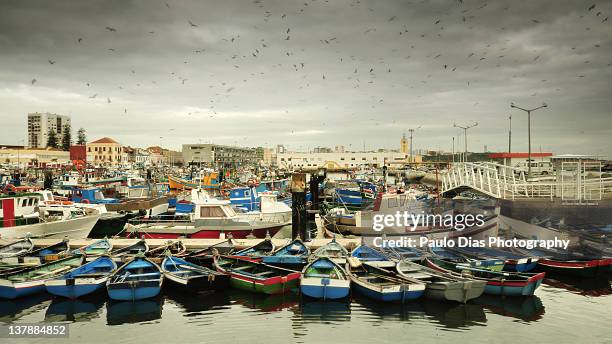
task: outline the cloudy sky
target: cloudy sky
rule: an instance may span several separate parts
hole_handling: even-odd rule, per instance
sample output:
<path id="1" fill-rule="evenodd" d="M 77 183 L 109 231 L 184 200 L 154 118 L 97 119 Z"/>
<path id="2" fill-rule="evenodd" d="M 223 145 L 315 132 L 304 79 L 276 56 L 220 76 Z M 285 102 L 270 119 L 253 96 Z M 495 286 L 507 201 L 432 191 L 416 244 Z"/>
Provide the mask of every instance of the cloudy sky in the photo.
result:
<path id="1" fill-rule="evenodd" d="M 527 150 L 527 114 L 510 108 L 511 101 L 525 108 L 550 105 L 532 115 L 533 150 L 609 155 L 612 132 L 612 19 L 612 1 L 528 1 L 438 0 L 422 1 L 358 0 L 152 1 L 45 1 L 17 0 L 0 2 L 0 108 L 2 119 L 1 144 L 17 144 L 26 138 L 26 119 L 29 112 L 48 112 L 71 115 L 74 127 L 85 127 L 91 140 L 107 135 L 129 146 L 160 145 L 179 149 L 181 143 L 211 142 L 245 146 L 270 146 L 281 143 L 296 151 L 340 144 L 352 149 L 398 148 L 400 136 L 410 128 L 422 127 L 415 132 L 415 148 L 451 150 L 453 137 L 462 148 L 464 139 L 453 125 L 479 124 L 468 132 L 470 150 L 507 151 L 508 115 L 513 114 L 513 151 Z"/>

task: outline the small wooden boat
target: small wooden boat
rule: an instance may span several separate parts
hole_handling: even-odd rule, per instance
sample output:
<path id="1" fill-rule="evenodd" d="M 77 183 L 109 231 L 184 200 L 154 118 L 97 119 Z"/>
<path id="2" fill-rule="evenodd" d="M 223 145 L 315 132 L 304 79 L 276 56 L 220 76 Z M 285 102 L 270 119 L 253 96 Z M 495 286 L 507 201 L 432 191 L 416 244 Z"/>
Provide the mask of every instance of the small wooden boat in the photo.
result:
<path id="1" fill-rule="evenodd" d="M 487 282 L 484 293 L 493 295 L 516 296 L 528 296 L 532 295 L 542 282 L 545 276 L 545 273 L 532 274 L 526 273 L 500 272 L 476 268 L 433 257 L 426 257 L 425 260 L 427 266 L 435 270 L 464 278 L 466 277 Z"/>
<path id="2" fill-rule="evenodd" d="M 14 265 L 18 264 L 27 265 L 36 265 L 43 264 L 47 262 L 64 258 L 70 254 L 69 239 L 64 239 L 58 243 L 32 250 L 16 256 L 2 259 L 0 264 L 10 264 Z"/>
<path id="3" fill-rule="evenodd" d="M 229 255 L 233 253 L 235 249 L 235 245 L 233 239 L 230 238 L 217 244 L 208 247 L 200 250 L 194 251 L 177 256 L 183 258 L 188 261 L 197 265 L 207 267 L 212 267 L 213 263 L 213 254 L 225 255 Z"/>
<path id="4" fill-rule="evenodd" d="M 312 259 L 320 258 L 321 257 L 326 257 L 331 259 L 335 262 L 339 264 L 344 265 L 350 253 L 341 245 L 336 242 L 335 235 L 331 242 L 327 243 L 327 244 L 320 247 L 314 251 Z"/>
<path id="5" fill-rule="evenodd" d="M 480 269 L 485 269 L 493 271 L 502 271 L 504 267 L 505 263 L 505 259 L 487 258 L 489 259 L 474 259 L 468 258 L 462 255 L 441 247 L 431 247 L 429 249 L 431 253 L 440 258 L 450 260 L 462 265 Z"/>
<path id="6" fill-rule="evenodd" d="M 341 266 L 334 262 L 330 258 L 324 257 L 320 257 L 307 265 L 302 272 L 300 280 L 300 290 L 302 294 L 312 298 L 327 300 L 341 299 L 348 296 L 350 292 L 350 285 L 351 281 L 346 272 Z"/>
<path id="7" fill-rule="evenodd" d="M 155 248 L 151 249 L 144 253 L 146 257 L 153 258 L 158 258 L 160 262 L 167 253 L 169 253 L 172 255 L 178 255 L 186 253 L 186 247 L 182 241 L 177 241 L 169 240 L 164 244 Z"/>
<path id="8" fill-rule="evenodd" d="M 127 262 L 109 276 L 106 285 L 109 297 L 114 300 L 123 301 L 135 301 L 154 297 L 159 294 L 163 283 L 163 275 L 159 266 L 144 256 L 144 254 L 139 254 Z"/>
<path id="9" fill-rule="evenodd" d="M 237 256 L 246 258 L 250 258 L 252 260 L 256 260 L 260 261 L 263 256 L 267 256 L 271 255 L 274 251 L 275 247 L 271 240 L 271 239 L 268 235 L 264 240 L 257 244 L 251 247 L 235 252 L 230 256 Z"/>
<path id="10" fill-rule="evenodd" d="M 456 252 L 466 257 L 479 260 L 504 259 L 503 271 L 522 272 L 528 272 L 532 270 L 537 266 L 538 258 L 534 256 L 523 255 L 500 249 L 489 247 L 484 247 L 480 248 L 474 247 L 464 247 L 460 248 L 453 248 L 452 251 Z"/>
<path id="11" fill-rule="evenodd" d="M 254 261 L 232 256 L 216 256 L 214 262 L 215 268 L 219 271 L 230 275 L 231 279 L 231 285 L 239 289 L 266 294 L 279 294 L 297 288 L 301 274 L 300 272 L 283 268 L 277 267 Z"/>
<path id="12" fill-rule="evenodd" d="M 310 254 L 310 250 L 299 238 L 291 242 L 287 245 L 282 247 L 269 256 L 262 257 L 262 262 L 266 264 L 285 267 L 287 268 L 301 271 L 301 270 L 308 262 L 308 258 Z"/>
<path id="13" fill-rule="evenodd" d="M 161 265 L 162 271 L 167 282 L 167 287 L 171 284 L 184 290 L 185 291 L 193 293 L 205 291 L 223 290 L 229 286 L 230 276 L 220 272 L 188 262 L 180 258 L 171 256 L 167 256 L 163 261 Z"/>
<path id="14" fill-rule="evenodd" d="M 142 253 L 146 254 L 149 250 L 149 247 L 145 240 L 141 240 L 131 245 L 127 246 L 117 249 L 112 250 L 109 254 L 114 260 L 119 261 L 125 261 L 130 258 L 134 257 L 137 253 Z"/>
<path id="15" fill-rule="evenodd" d="M 77 268 L 59 277 L 45 281 L 45 286 L 48 293 L 59 296 L 74 299 L 84 295 L 90 294 L 100 290 L 104 287 L 109 276 L 117 267 L 116 263 L 110 257 L 102 256 Z"/>
<path id="16" fill-rule="evenodd" d="M 600 275 L 604 276 L 612 271 L 612 258 L 608 257 L 582 255 L 574 252 L 562 252 L 553 250 L 539 249 L 528 250 L 524 249 L 513 248 L 512 251 L 516 253 L 523 254 L 533 255 L 538 257 L 536 271 L 540 271 L 552 274 L 588 278 L 592 278 Z"/>
<path id="17" fill-rule="evenodd" d="M 396 262 L 391 260 L 391 259 L 381 252 L 363 243 L 357 247 L 351 252 L 350 256 L 358 259 L 363 262 L 376 266 L 386 268 L 384 267 L 395 268 Z"/>
<path id="18" fill-rule="evenodd" d="M 13 299 L 40 292 L 45 290 L 45 281 L 53 278 L 81 265 L 84 260 L 84 256 L 79 254 L 44 264 L 0 275 L 0 298 Z"/>
<path id="19" fill-rule="evenodd" d="M 397 263 L 396 270 L 400 276 L 412 278 L 422 281 L 426 286 L 425 297 L 438 300 L 447 300 L 465 303 L 470 300 L 478 297 L 484 293 L 486 281 L 464 278 L 441 272 L 435 270 L 413 262 L 409 260 L 402 260 Z"/>
<path id="20" fill-rule="evenodd" d="M 362 294 L 370 298 L 380 301 L 399 301 L 403 302 L 420 298 L 424 294 L 426 286 L 421 281 L 401 276 L 396 273 L 362 262 L 356 258 L 352 257 L 347 259 L 346 270 L 354 288 Z"/>
<path id="21" fill-rule="evenodd" d="M 7 258 L 19 256 L 23 255 L 33 250 L 34 245 L 29 236 L 26 236 L 26 238 L 0 247 L 0 260 L 4 261 Z"/>
<path id="22" fill-rule="evenodd" d="M 72 251 L 73 254 L 83 254 L 87 256 L 98 256 L 108 254 L 112 249 L 112 244 L 107 238 L 103 238 L 83 247 Z"/>

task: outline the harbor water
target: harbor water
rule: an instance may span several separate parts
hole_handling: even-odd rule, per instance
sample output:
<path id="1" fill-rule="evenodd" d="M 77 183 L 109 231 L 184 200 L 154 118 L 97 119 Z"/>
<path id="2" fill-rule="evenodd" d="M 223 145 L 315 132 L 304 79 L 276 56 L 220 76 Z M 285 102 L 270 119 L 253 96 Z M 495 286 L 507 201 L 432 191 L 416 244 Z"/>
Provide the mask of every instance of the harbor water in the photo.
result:
<path id="1" fill-rule="evenodd" d="M 0 324 L 41 323 L 69 323 L 69 337 L 62 339 L 34 338 L 8 340 L 12 343 L 48 343 L 58 341 L 70 343 L 138 343 L 149 342 L 186 343 L 234 343 L 238 342 L 267 343 L 391 343 L 409 342 L 433 343 L 458 341 L 476 343 L 536 343 L 543 342 L 568 343 L 610 343 L 611 336 L 609 311 L 612 307 L 612 293 L 608 278 L 593 280 L 571 281 L 547 280 L 532 298 L 504 298 L 485 295 L 466 304 L 433 301 L 425 299 L 405 304 L 380 303 L 353 294 L 350 300 L 339 302 L 324 302 L 305 300 L 295 293 L 267 296 L 232 290 L 221 293 L 189 295 L 167 291 L 155 299 L 133 302 L 121 302 L 109 301 L 105 292 L 78 300 L 54 299 L 45 293 L 18 300 L 0 300 Z"/>

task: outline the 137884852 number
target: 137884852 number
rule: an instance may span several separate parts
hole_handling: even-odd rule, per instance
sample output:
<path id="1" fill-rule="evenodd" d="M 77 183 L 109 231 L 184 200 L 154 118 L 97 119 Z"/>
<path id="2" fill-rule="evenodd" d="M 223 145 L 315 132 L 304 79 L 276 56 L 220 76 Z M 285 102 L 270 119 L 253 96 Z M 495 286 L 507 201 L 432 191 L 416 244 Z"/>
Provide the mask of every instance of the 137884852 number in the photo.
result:
<path id="1" fill-rule="evenodd" d="M 0 338 L 13 338 L 20 337 L 24 338 L 33 337 L 68 337 L 68 324 L 10 324 L 6 325 L 0 326 Z"/>

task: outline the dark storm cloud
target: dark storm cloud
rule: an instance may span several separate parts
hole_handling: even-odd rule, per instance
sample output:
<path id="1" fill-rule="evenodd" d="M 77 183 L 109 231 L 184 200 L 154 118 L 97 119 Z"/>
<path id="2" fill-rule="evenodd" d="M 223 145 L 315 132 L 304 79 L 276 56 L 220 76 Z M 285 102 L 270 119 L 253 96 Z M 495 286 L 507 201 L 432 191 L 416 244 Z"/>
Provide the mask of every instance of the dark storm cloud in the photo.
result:
<path id="1" fill-rule="evenodd" d="M 508 107 L 511 101 L 526 107 L 549 103 L 549 108 L 533 114 L 534 149 L 581 153 L 610 154 L 606 143 L 610 135 L 612 32 L 608 15 L 612 13 L 612 2 L 594 1 L 595 9 L 588 11 L 589 3 L 574 1 L 260 1 L 0 1 L 0 101 L 4 118 L 3 143 L 14 143 L 25 137 L 26 112 L 47 111 L 72 115 L 74 125 L 88 128 L 90 138 L 110 135 L 125 144 L 143 146 L 160 143 L 174 147 L 187 142 L 214 142 L 254 146 L 284 143 L 295 149 L 343 144 L 353 149 L 386 147 L 397 148 L 400 135 L 411 127 L 424 126 L 415 133 L 416 148 L 450 149 L 453 136 L 462 141 L 452 123 L 480 122 L 469 134 L 470 148 L 479 151 L 485 145 L 494 150 L 507 150 L 507 116 L 513 113 L 514 150 L 526 150 L 526 115 Z"/>

